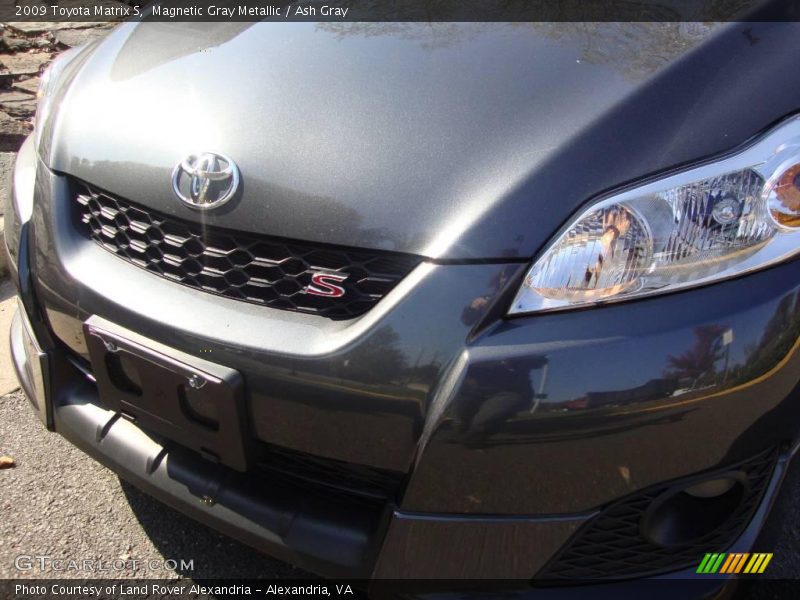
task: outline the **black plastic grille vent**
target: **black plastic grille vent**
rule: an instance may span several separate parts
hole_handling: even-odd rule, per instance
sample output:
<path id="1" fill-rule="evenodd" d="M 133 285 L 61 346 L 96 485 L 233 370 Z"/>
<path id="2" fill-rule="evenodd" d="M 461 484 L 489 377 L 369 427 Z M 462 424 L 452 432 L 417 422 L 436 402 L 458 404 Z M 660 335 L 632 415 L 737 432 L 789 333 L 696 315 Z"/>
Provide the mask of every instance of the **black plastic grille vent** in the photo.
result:
<path id="1" fill-rule="evenodd" d="M 745 473 L 747 481 L 746 491 L 738 507 L 723 524 L 707 534 L 682 545 L 663 546 L 652 543 L 643 537 L 640 526 L 645 512 L 657 498 L 673 487 L 674 483 L 655 486 L 626 497 L 606 507 L 579 531 L 568 544 L 534 579 L 542 583 L 575 582 L 600 579 L 626 579 L 652 576 L 698 566 L 705 553 L 725 551 L 741 534 L 750 521 L 759 504 L 770 479 L 777 457 L 777 450 L 770 450 L 748 461 L 736 465 L 724 471 L 738 470 Z"/>
<path id="2" fill-rule="evenodd" d="M 338 491 L 345 494 L 358 496 L 366 499 L 386 501 L 394 499 L 403 482 L 403 473 L 379 469 L 316 456 L 272 445 L 263 444 L 267 451 L 258 466 L 262 469 L 323 487 L 330 491 Z"/>
<path id="3" fill-rule="evenodd" d="M 332 247 L 325 247 L 203 226 L 152 211 L 91 188 L 85 184 L 76 181 L 79 226 L 87 236 L 106 249 L 131 263 L 184 285 L 223 296 L 279 309 L 311 313 L 334 319 L 345 319 L 359 316 L 369 310 L 422 260 L 410 255 Z M 339 284 L 346 292 L 340 297 L 326 297 L 305 293 L 314 273 L 320 271 L 347 274 L 347 279 Z"/>

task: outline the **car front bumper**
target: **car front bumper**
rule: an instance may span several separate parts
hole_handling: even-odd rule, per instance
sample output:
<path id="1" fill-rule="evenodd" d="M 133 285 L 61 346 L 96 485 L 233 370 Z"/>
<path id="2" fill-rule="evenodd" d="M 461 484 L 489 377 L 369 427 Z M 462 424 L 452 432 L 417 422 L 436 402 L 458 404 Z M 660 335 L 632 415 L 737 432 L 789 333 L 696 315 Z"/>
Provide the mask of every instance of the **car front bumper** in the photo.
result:
<path id="1" fill-rule="evenodd" d="M 462 578 L 527 579 L 536 575 L 610 504 L 655 486 L 728 468 L 771 448 L 780 456 L 748 526 L 729 542 L 730 548 L 748 549 L 770 503 L 798 431 L 800 360 L 796 354 L 800 317 L 800 260 L 737 280 L 677 294 L 591 310 L 509 319 L 502 318 L 502 303 L 526 266 L 522 263 L 423 264 L 366 316 L 345 323 L 267 309 L 186 289 L 125 263 L 74 232 L 69 179 L 38 164 L 33 194 L 33 215 L 21 228 L 19 247 L 12 252 L 23 308 L 11 331 L 18 374 L 44 422 L 110 468 L 170 505 L 272 554 L 323 574 L 385 578 Z M 242 474 L 210 462 L 137 426 L 104 407 L 92 379 L 82 326 L 93 314 L 182 352 L 206 356 L 243 374 L 247 387 L 248 432 L 267 455 L 281 448 L 341 469 L 384 475 L 395 484 L 385 495 L 365 501 L 348 489 L 341 493 L 276 471 Z M 726 340 L 712 369 L 674 373 L 711 335 Z M 41 387 L 34 384 L 30 363 L 44 364 Z M 26 353 L 26 330 L 39 348 Z M 38 162 L 29 150 L 19 160 Z"/>
<path id="2" fill-rule="evenodd" d="M 582 517 L 493 517 L 407 513 L 395 508 L 381 514 L 354 513 L 346 502 L 336 507 L 336 498 L 314 494 L 281 480 L 262 480 L 259 485 L 222 467 L 210 469 L 207 461 L 194 453 L 177 448 L 166 449 L 169 444 L 101 406 L 91 382 L 63 353 L 51 353 L 56 372 L 73 375 L 55 383 L 59 390 L 47 404 L 56 431 L 118 475 L 154 497 L 197 520 L 266 553 L 332 577 L 371 577 L 377 597 L 437 598 L 454 590 L 478 596 L 503 590 L 504 596 L 525 598 L 583 598 L 588 591 L 609 598 L 646 592 L 652 598 L 728 598 L 735 589 L 735 581 L 725 576 L 696 577 L 693 568 L 672 573 L 656 581 L 576 581 L 581 587 L 540 587 L 528 574 L 546 562 L 588 518 Z M 729 551 L 746 551 L 752 546 L 777 493 L 790 458 L 789 453 L 780 459 L 756 516 Z M 13 319 L 10 338 L 17 375 L 29 399 L 37 394 L 28 364 L 26 316 L 21 309 Z M 375 539 L 376 527 L 392 532 L 383 539 Z M 32 402 L 44 421 L 46 413 Z M 298 508 L 297 497 L 305 498 Z M 601 587 L 585 587 L 593 582 Z"/>

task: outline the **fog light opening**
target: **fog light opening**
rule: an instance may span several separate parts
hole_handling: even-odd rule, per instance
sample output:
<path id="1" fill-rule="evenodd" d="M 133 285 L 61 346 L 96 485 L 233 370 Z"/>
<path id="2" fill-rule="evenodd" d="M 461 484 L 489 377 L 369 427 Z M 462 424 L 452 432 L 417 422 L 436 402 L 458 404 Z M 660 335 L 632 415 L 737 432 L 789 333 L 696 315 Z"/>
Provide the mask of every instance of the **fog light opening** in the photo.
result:
<path id="1" fill-rule="evenodd" d="M 747 489 L 747 479 L 744 473 L 734 472 L 703 481 L 680 485 L 672 488 L 655 499 L 642 518 L 641 531 L 643 537 L 655 544 L 666 547 L 686 545 L 711 533 L 728 521 L 736 512 L 745 497 Z"/>

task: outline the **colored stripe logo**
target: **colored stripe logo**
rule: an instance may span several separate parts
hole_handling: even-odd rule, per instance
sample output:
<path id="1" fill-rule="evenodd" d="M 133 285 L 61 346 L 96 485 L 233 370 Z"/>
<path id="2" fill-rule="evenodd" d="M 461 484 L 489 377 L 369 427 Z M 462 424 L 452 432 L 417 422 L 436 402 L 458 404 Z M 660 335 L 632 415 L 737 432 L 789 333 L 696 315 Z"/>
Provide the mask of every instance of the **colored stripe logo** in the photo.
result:
<path id="1" fill-rule="evenodd" d="M 773 557 L 773 553 L 707 553 L 696 570 L 697 574 L 760 574 L 764 572 L 767 566 Z"/>

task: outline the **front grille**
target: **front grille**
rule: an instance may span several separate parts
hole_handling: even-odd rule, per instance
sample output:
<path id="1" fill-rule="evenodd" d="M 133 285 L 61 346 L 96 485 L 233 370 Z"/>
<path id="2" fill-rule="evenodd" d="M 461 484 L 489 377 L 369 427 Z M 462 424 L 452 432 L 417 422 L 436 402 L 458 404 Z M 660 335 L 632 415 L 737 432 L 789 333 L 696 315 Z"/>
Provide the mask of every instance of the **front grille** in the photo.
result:
<path id="1" fill-rule="evenodd" d="M 732 467 L 724 472 L 735 470 L 745 472 L 747 480 L 747 490 L 739 506 L 724 523 L 708 534 L 681 545 L 661 546 L 646 540 L 641 533 L 641 523 L 646 510 L 652 505 L 653 501 L 675 485 L 674 483 L 655 486 L 633 494 L 609 505 L 581 529 L 561 552 L 535 577 L 541 583 L 573 582 L 600 579 L 621 579 L 647 577 L 697 567 L 705 554 L 724 551 L 741 535 L 760 503 L 774 469 L 778 453 L 773 449 Z"/>
<path id="2" fill-rule="evenodd" d="M 190 287 L 226 297 L 279 309 L 310 313 L 334 319 L 345 319 L 359 316 L 369 310 L 422 260 L 418 257 L 404 254 L 308 244 L 204 226 L 153 211 L 92 188 L 81 182 L 76 182 L 77 226 L 84 234 L 109 251 L 133 264 L 164 277 Z M 328 297 L 305 293 L 314 273 L 320 271 L 347 274 L 347 279 L 337 284 L 346 290 L 342 297 Z"/>

